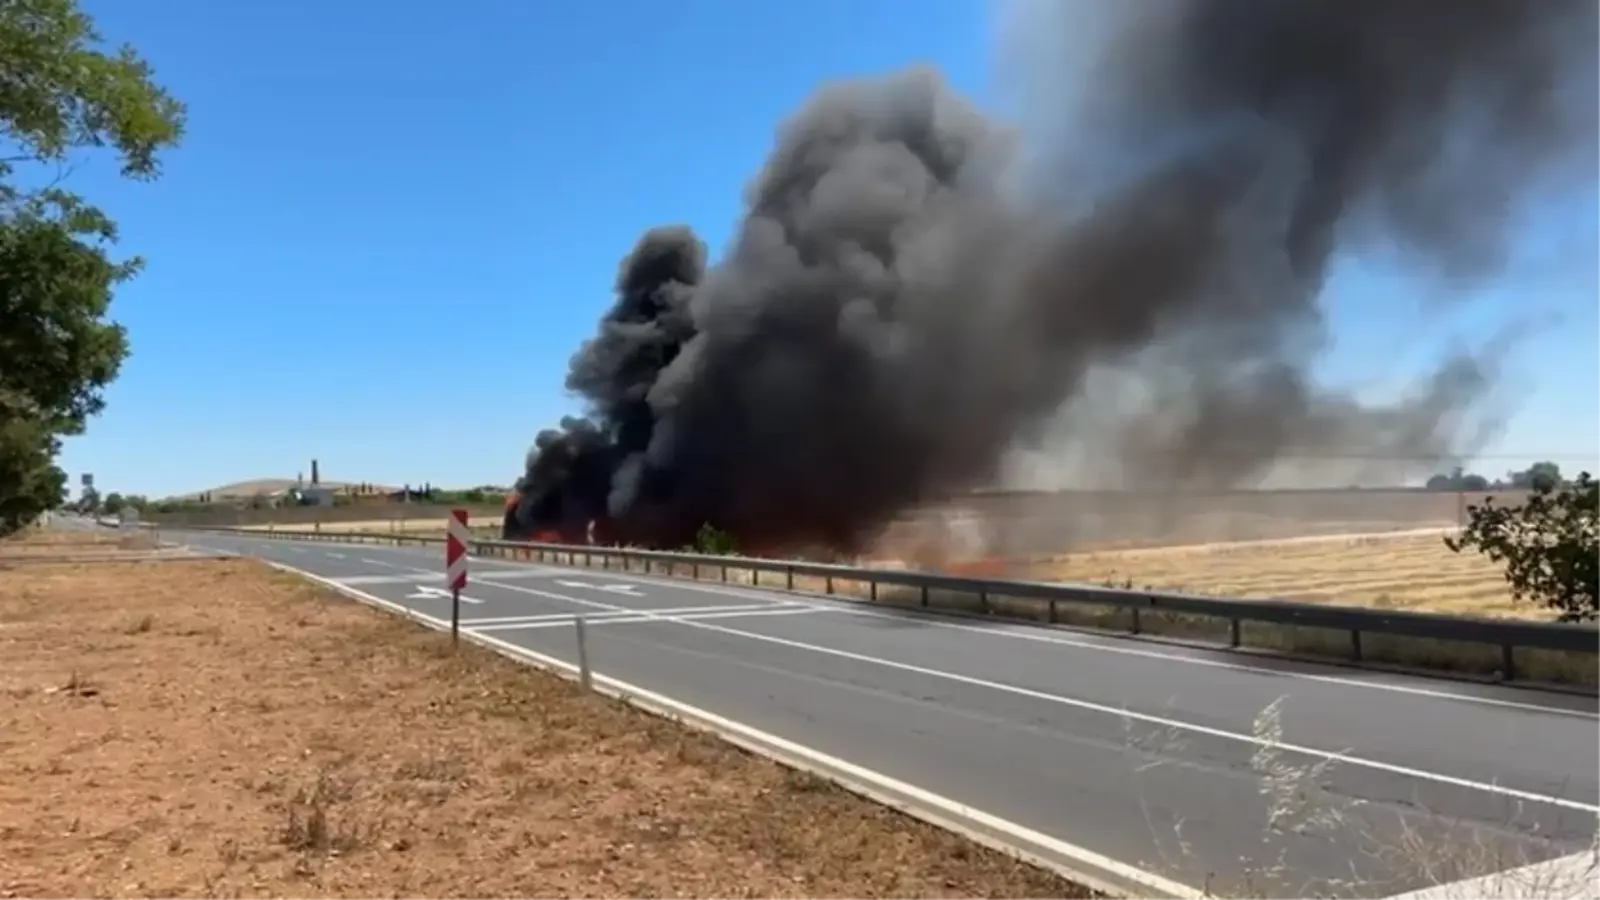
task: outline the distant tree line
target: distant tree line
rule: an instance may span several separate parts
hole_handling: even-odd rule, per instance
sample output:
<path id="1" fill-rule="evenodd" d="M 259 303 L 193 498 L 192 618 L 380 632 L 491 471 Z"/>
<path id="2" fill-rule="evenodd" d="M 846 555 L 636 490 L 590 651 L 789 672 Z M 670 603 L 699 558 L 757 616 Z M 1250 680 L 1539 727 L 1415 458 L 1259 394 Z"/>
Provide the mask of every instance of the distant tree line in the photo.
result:
<path id="1" fill-rule="evenodd" d="M 491 485 L 484 485 L 455 490 L 441 489 L 427 482 L 416 488 L 406 484 L 397 490 L 382 489 L 370 483 L 355 483 L 332 489 L 331 502 L 336 507 L 398 503 L 475 506 L 498 504 L 507 492 L 507 488 Z M 217 507 L 242 508 L 255 510 L 316 505 L 317 500 L 312 493 L 292 488 L 276 495 L 261 491 L 246 497 L 237 496 L 215 497 L 211 491 L 185 498 L 171 498 L 153 501 L 138 495 L 108 495 L 104 503 L 95 500 L 92 511 L 116 514 L 108 507 L 113 496 L 119 498 L 116 504 L 136 505 L 141 511 L 162 514 L 198 512 Z"/>
<path id="2" fill-rule="evenodd" d="M 1466 472 L 1460 467 L 1456 467 L 1448 474 L 1436 474 L 1427 481 L 1426 488 L 1432 491 L 1459 492 L 1480 492 L 1494 490 L 1529 490 L 1552 489 L 1564 484 L 1559 465 L 1552 461 L 1539 461 L 1524 470 L 1509 472 L 1502 478 L 1493 481 L 1479 474 Z"/>

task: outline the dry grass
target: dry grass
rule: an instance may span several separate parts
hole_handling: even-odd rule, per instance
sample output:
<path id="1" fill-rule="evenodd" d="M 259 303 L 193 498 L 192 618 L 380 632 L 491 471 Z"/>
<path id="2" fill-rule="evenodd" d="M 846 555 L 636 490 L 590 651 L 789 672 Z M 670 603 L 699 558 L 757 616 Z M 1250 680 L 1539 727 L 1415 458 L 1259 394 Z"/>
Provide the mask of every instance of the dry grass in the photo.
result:
<path id="1" fill-rule="evenodd" d="M 49 561 L 127 558 L 131 559 L 147 557 L 159 545 L 156 537 L 149 532 L 91 531 L 75 532 L 40 529 L 30 529 L 0 542 L 0 570 L 23 563 L 34 564 Z"/>
<path id="2" fill-rule="evenodd" d="M 30 567 L 0 574 L 0 879 L 0 896 L 1085 896 L 1077 886 L 726 745 L 471 646 L 451 654 L 447 639 L 241 559 L 223 561 Z"/>
<path id="3" fill-rule="evenodd" d="M 1514 603 L 1499 566 L 1477 553 L 1451 553 L 1439 534 L 1412 534 L 1400 536 L 1372 536 L 1254 542 L 1069 554 L 1038 564 L 1031 576 L 1037 578 L 1189 592 L 1219 596 L 1276 599 L 1481 616 L 1549 619 L 1549 612 L 1533 604 Z"/>

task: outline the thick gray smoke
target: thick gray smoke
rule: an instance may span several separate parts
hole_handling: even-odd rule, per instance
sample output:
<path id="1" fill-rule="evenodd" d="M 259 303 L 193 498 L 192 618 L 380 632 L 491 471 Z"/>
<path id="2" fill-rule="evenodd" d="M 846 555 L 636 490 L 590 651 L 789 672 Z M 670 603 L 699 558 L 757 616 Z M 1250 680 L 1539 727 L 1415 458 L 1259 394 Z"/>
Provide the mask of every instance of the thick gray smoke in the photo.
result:
<path id="1" fill-rule="evenodd" d="M 1109 423 L 1125 477 L 1153 471 L 1176 483 L 1245 483 L 1285 452 L 1327 442 L 1379 452 L 1450 456 L 1493 378 L 1469 357 L 1448 360 L 1423 392 L 1378 409 L 1315 384 L 1310 365 L 1325 339 L 1321 299 L 1330 267 L 1342 253 L 1376 252 L 1401 259 L 1415 273 L 1463 286 L 1498 272 L 1521 206 L 1540 191 L 1594 175 L 1596 4 L 1558 0 L 1270 0 L 1061 4 L 1095 12 L 1095 41 L 1067 32 L 1035 61 L 1073 52 L 1093 87 L 1031 83 L 1027 105 L 1051 127 L 1001 128 L 953 94 L 927 69 L 822 87 L 779 131 L 770 160 L 748 189 L 746 214 L 722 260 L 705 268 L 703 247 L 682 228 L 648 233 L 623 265 L 616 306 L 574 360 L 569 385 L 591 401 L 594 424 L 540 437 L 513 519 L 524 533 L 599 518 L 614 538 L 672 545 L 711 522 L 751 544 L 854 544 L 913 502 L 992 481 L 1008 448 L 1083 399 L 1100 368 L 1148 370 L 1155 395 Z"/>

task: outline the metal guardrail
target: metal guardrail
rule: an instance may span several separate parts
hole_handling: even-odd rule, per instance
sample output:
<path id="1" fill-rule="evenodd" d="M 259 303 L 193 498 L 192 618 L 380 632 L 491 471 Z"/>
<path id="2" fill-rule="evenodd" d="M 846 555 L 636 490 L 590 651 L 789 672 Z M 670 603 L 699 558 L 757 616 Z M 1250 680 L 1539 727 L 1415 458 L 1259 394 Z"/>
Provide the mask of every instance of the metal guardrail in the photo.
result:
<path id="1" fill-rule="evenodd" d="M 1326 629 L 1350 633 L 1350 659 L 1362 661 L 1362 635 L 1382 635 L 1491 645 L 1501 648 L 1503 679 L 1512 680 L 1516 674 L 1515 649 L 1531 649 L 1600 655 L 1600 630 L 1589 624 L 1517 621 L 1267 600 L 1237 600 L 1058 583 L 977 578 L 907 570 L 864 568 L 814 562 L 603 547 L 475 539 L 471 550 L 477 556 L 563 561 L 571 565 L 613 567 L 642 561 L 647 574 L 656 565 L 688 565 L 697 580 L 703 567 L 716 570 L 724 582 L 732 571 L 781 574 L 792 591 L 797 577 L 820 578 L 831 595 L 838 580 L 868 585 L 870 600 L 877 600 L 881 585 L 917 590 L 921 607 L 931 607 L 931 593 L 937 591 L 974 595 L 982 612 L 995 612 L 990 602 L 997 598 L 1041 601 L 1046 622 L 1059 622 L 1064 609 L 1085 604 L 1126 610 L 1132 633 L 1141 632 L 1140 613 L 1171 614 L 1222 619 L 1229 623 L 1230 646 L 1240 647 L 1243 623 Z M 255 537 L 405 545 L 443 544 L 444 537 L 383 533 L 248 529 L 215 527 L 201 530 L 247 534 Z"/>

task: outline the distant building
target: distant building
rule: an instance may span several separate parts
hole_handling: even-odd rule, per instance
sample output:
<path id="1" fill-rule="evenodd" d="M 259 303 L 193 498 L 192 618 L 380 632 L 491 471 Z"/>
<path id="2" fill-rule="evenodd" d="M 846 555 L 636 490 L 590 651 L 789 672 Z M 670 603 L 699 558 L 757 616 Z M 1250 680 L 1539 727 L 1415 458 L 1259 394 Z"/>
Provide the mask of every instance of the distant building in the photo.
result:
<path id="1" fill-rule="evenodd" d="M 290 505 L 330 506 L 334 505 L 334 488 L 317 485 L 305 485 L 287 489 L 283 493 L 283 501 Z"/>

